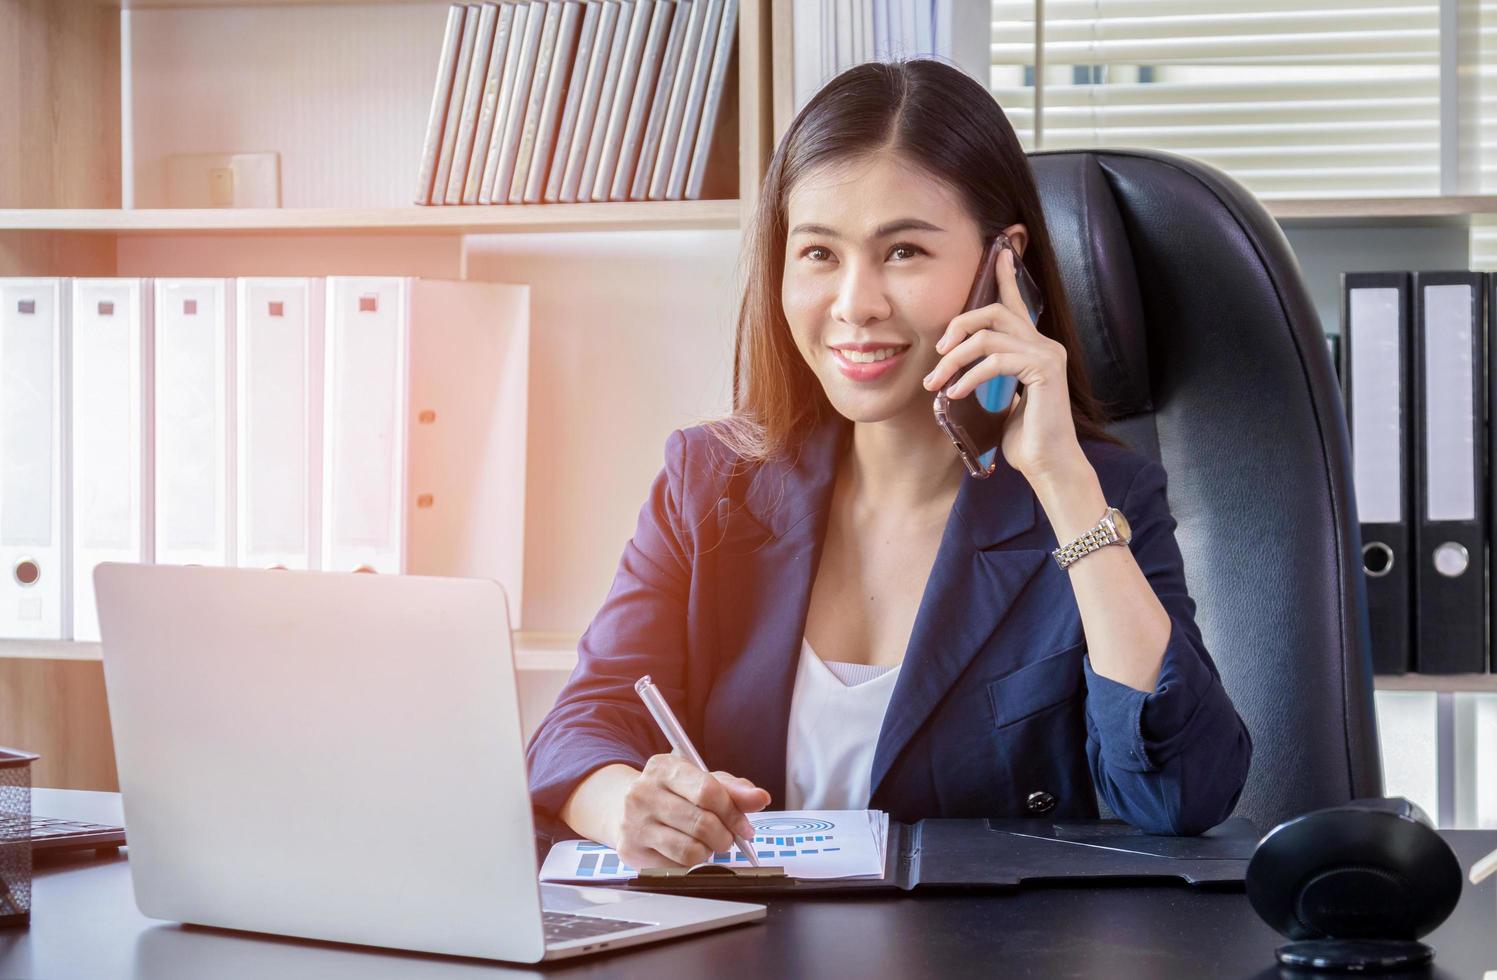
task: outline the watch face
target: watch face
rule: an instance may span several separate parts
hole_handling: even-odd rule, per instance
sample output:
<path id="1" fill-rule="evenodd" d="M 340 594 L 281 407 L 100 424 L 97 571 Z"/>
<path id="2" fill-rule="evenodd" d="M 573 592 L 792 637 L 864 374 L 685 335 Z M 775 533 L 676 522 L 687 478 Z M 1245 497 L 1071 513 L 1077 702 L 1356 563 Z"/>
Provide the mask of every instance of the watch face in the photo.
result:
<path id="1" fill-rule="evenodd" d="M 1126 542 L 1131 540 L 1131 527 L 1126 517 L 1120 509 L 1112 508 L 1111 514 L 1115 525 L 1122 540 Z"/>

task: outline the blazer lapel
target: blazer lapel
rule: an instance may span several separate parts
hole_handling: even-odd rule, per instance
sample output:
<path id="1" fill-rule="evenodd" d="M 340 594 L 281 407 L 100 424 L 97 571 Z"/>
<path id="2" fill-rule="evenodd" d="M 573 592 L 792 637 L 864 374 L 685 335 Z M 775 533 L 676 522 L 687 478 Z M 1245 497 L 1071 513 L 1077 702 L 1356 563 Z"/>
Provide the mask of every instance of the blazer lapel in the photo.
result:
<path id="1" fill-rule="evenodd" d="M 838 415 L 815 426 L 793 459 L 765 464 L 756 470 L 740 501 L 723 500 L 719 517 L 727 532 L 718 546 L 718 636 L 731 676 L 719 680 L 738 695 L 714 701 L 711 731 L 735 734 L 704 747 L 713 765 L 753 779 L 778 802 L 784 800 L 786 743 L 793 686 L 815 573 L 824 541 L 838 461 L 851 435 L 851 424 Z"/>
<path id="2" fill-rule="evenodd" d="M 1045 549 L 1005 548 L 1001 545 L 1031 529 L 1038 521 L 1039 505 L 1025 477 L 1006 463 L 999 451 L 996 471 L 984 481 L 964 477 L 921 601 L 900 674 L 883 722 L 871 773 L 871 793 L 875 798 L 881 783 L 905 747 L 977 654 L 984 648 L 1026 584 L 1042 566 L 1049 552 Z"/>

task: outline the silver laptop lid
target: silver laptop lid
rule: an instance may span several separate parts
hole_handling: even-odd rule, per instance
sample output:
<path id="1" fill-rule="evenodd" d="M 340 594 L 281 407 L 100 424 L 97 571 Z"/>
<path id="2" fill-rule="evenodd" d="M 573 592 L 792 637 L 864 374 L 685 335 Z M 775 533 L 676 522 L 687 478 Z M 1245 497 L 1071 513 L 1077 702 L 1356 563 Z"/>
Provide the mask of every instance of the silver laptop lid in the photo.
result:
<path id="1" fill-rule="evenodd" d="M 505 597 L 499 584 L 485 580 L 104 563 L 95 572 L 106 682 L 137 903 L 144 915 L 176 921 L 452 954 L 536 962 L 544 951 L 530 811 Z"/>

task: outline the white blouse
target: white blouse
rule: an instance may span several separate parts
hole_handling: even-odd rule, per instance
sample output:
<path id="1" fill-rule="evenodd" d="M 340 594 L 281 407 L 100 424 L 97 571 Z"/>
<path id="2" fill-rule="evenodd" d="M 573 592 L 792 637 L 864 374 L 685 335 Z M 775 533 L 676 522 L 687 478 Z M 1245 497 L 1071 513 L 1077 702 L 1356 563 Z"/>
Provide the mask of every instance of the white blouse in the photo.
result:
<path id="1" fill-rule="evenodd" d="M 785 809 L 866 809 L 869 803 L 872 761 L 882 723 L 900 668 L 822 661 L 803 638 L 790 709 L 787 749 Z"/>

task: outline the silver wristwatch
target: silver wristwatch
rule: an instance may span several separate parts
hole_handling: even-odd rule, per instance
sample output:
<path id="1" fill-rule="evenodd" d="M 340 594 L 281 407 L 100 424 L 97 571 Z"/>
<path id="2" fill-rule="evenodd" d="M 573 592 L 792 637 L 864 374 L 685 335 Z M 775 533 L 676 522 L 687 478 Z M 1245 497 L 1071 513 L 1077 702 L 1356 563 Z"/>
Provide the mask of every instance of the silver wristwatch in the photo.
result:
<path id="1" fill-rule="evenodd" d="M 1054 550 L 1052 554 L 1061 569 L 1065 569 L 1079 559 L 1103 547 L 1114 544 L 1128 544 L 1131 540 L 1131 528 L 1124 514 L 1115 507 L 1109 507 L 1097 524 L 1069 543 Z"/>

